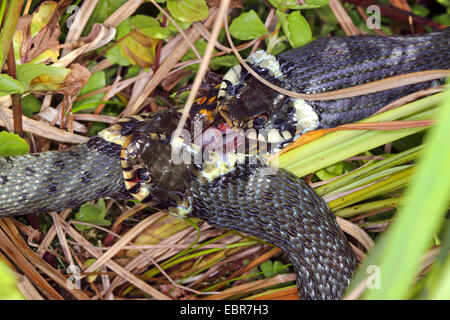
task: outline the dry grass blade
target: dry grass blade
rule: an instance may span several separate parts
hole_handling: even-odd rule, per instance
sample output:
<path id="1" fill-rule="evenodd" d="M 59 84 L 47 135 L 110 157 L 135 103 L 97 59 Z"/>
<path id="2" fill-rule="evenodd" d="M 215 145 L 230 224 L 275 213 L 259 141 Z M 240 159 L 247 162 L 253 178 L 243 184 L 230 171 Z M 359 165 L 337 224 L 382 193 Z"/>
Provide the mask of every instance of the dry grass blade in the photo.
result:
<path id="1" fill-rule="evenodd" d="M 195 54 L 197 58 L 201 59 L 201 56 L 198 51 L 194 45 L 194 43 L 179 26 L 173 18 L 160 6 L 153 0 L 149 1 L 156 7 L 157 7 L 160 12 L 171 22 L 180 33 L 188 44 L 189 44 L 190 48 Z"/>
<path id="2" fill-rule="evenodd" d="M 91 15 L 99 0 L 92 0 L 90 1 L 86 1 L 82 4 L 80 9 L 77 13 L 73 22 L 70 27 L 66 37 L 65 44 L 77 42 L 79 38 Z M 70 51 L 68 49 L 63 49 L 63 57 Z"/>
<path id="3" fill-rule="evenodd" d="M 257 280 L 252 282 L 236 286 L 232 288 L 225 290 L 220 293 L 203 298 L 202 300 L 219 300 L 228 298 L 238 294 L 251 292 L 252 291 L 261 289 L 269 287 L 275 285 L 291 281 L 295 281 L 297 275 L 293 274 L 283 274 L 270 278 L 261 280 Z"/>
<path id="4" fill-rule="evenodd" d="M 27 276 L 23 275 L 18 275 L 19 281 L 18 279 L 17 287 L 25 298 L 25 299 L 30 300 L 44 300 L 44 298 L 39 292 L 36 288 L 31 282 Z"/>
<path id="5" fill-rule="evenodd" d="M 110 27 L 115 27 L 134 13 L 138 8 L 144 1 L 142 0 L 128 0 L 112 14 L 103 22 L 104 25 Z"/>
<path id="6" fill-rule="evenodd" d="M 14 243 L 21 254 L 29 260 L 32 264 L 38 268 L 51 279 L 54 281 L 65 290 L 77 299 L 82 300 L 89 298 L 84 292 L 79 289 L 72 287 L 70 283 L 66 277 L 62 275 L 60 271 L 54 268 L 33 251 L 29 247 L 23 239 L 11 219 L 5 219 L 3 223 L 0 222 L 4 230 L 8 230 L 8 234 L 11 239 Z"/>
<path id="7" fill-rule="evenodd" d="M 359 242 L 369 251 L 374 246 L 374 242 L 370 236 L 361 228 L 349 221 L 339 217 L 337 217 L 337 220 L 341 229 L 346 233 L 352 236 Z"/>
<path id="8" fill-rule="evenodd" d="M 67 132 L 61 129 L 56 128 L 42 122 L 23 117 L 23 125 L 24 131 L 52 140 L 65 143 L 85 143 L 88 139 L 87 137 Z M 10 121 L 12 120 L 12 111 L 8 109 L 3 108 L 2 110 Z M 0 125 L 5 126 L 4 122 L 0 119 Z"/>
<path id="9" fill-rule="evenodd" d="M 14 132 L 14 129 L 10 119 L 8 117 L 3 110 L 5 110 L 4 109 L 0 107 L 0 122 L 5 128 L 6 126 L 7 131 L 12 132 Z"/>
<path id="10" fill-rule="evenodd" d="M 101 122 L 110 124 L 116 121 L 117 117 L 105 115 L 100 115 L 90 114 L 86 113 L 86 114 L 81 113 L 77 113 L 75 114 L 74 115 L 74 120 L 84 121 L 95 122 Z"/>
<path id="11" fill-rule="evenodd" d="M 47 232 L 44 238 L 40 243 L 37 249 L 37 251 L 38 255 L 42 257 L 48 249 L 53 240 L 56 235 L 56 230 L 54 225 L 53 224 Z M 66 219 L 69 214 L 70 214 L 71 210 L 72 209 L 65 209 L 60 215 L 61 219 Z"/>
<path id="12" fill-rule="evenodd" d="M 136 237 L 144 230 L 164 215 L 161 211 L 160 213 L 152 215 L 141 221 L 130 230 L 124 235 L 107 251 L 95 262 L 89 267 L 84 271 L 87 273 L 93 272 L 104 264 L 109 260 L 115 256 L 120 250 L 132 240 Z"/>
<path id="13" fill-rule="evenodd" d="M 54 212 L 50 213 L 53 221 L 53 226 L 55 229 L 62 250 L 66 259 L 69 263 L 69 265 L 75 265 L 74 260 L 72 256 L 64 233 L 61 225 L 58 218 L 59 218 L 58 214 Z"/>
<path id="14" fill-rule="evenodd" d="M 290 286 L 284 288 L 271 291 L 261 294 L 244 299 L 246 300 L 299 300 L 298 291 L 297 287 L 295 286 Z"/>
<path id="15" fill-rule="evenodd" d="M 32 282 L 36 284 L 36 286 L 40 288 L 41 292 L 49 299 L 58 300 L 62 300 L 62 297 L 47 283 L 31 263 L 21 254 L 17 248 L 17 245 L 12 242 L 5 233 L 4 230 L 0 230 L 0 247 L 5 254 L 26 274 L 30 277 Z"/>
<path id="16" fill-rule="evenodd" d="M 96 49 L 110 42 L 114 37 L 116 32 L 114 28 L 109 28 L 103 25 L 99 24 L 95 24 L 90 34 L 87 38 L 94 38 L 93 40 L 79 48 L 76 49 L 65 55 L 53 64 L 53 66 L 58 67 L 65 67 L 67 66 L 80 56 L 86 52 Z"/>
<path id="17" fill-rule="evenodd" d="M 170 298 L 149 285 L 131 273 L 126 270 L 121 266 L 117 263 L 111 260 L 109 260 L 104 263 L 108 268 L 114 271 L 119 276 L 125 279 L 133 285 L 140 289 L 147 294 L 161 300 L 170 300 Z M 61 219 L 61 223 L 62 223 L 66 229 L 68 234 L 78 242 L 80 246 L 81 246 L 93 256 L 98 259 L 102 257 L 102 251 L 96 248 L 93 248 L 89 241 L 84 238 L 73 228 L 65 221 Z"/>
<path id="18" fill-rule="evenodd" d="M 194 101 L 203 79 L 206 73 L 214 48 L 216 42 L 220 31 L 222 27 L 222 23 L 223 19 L 226 15 L 230 0 L 223 0 L 220 5 L 215 23 L 206 48 L 205 53 L 193 83 L 183 110 L 182 116 L 174 133 L 174 137 L 180 136 L 181 131 L 186 121 L 189 114 L 190 109 Z"/>
<path id="19" fill-rule="evenodd" d="M 330 0 L 329 5 L 334 14 L 342 27 L 346 34 L 347 35 L 353 35 L 364 34 L 364 32 L 363 32 L 356 27 L 339 0 Z"/>
<path id="20" fill-rule="evenodd" d="M 136 272 L 140 272 L 146 269 L 151 262 L 149 258 L 153 259 L 157 261 L 161 261 L 166 258 L 170 257 L 182 250 L 174 245 L 179 244 L 185 244 L 190 245 L 194 241 L 187 236 L 192 235 L 192 229 L 188 228 L 180 231 L 170 237 L 159 242 L 159 244 L 166 247 L 158 248 L 154 248 L 150 250 L 146 250 L 144 254 L 141 252 L 124 266 L 125 269 L 129 271 L 136 270 Z M 111 293 L 115 288 L 124 283 L 126 279 L 123 279 L 117 276 L 113 281 L 109 290 L 107 293 Z M 204 227 L 200 229 L 205 231 L 206 223 Z"/>
<path id="21" fill-rule="evenodd" d="M 160 83 L 166 76 L 167 74 L 184 55 L 190 48 L 188 44 L 184 41 L 180 41 L 177 45 L 167 57 L 160 65 L 149 81 L 145 86 L 138 98 L 134 101 L 130 101 L 130 102 L 122 113 L 122 116 L 126 116 L 131 114 L 135 114 L 143 107 L 143 103 L 146 99 Z M 192 26 L 186 33 L 187 37 L 192 41 L 195 42 L 200 36 L 199 32 Z M 204 23 L 206 27 L 212 24 L 215 18 L 216 14 L 216 10 L 211 10 L 211 14 Z"/>
<path id="22" fill-rule="evenodd" d="M 4 230 L 0 232 L 0 245 L 4 246 L 2 249 L 10 254 L 11 259 L 17 264 L 24 273 L 28 275 L 33 283 L 50 299 L 62 299 L 59 293 L 46 281 L 42 277 L 35 269 L 35 267 L 39 268 L 44 273 L 77 299 L 88 299 L 88 296 L 78 289 L 69 287 L 67 280 L 58 270 L 56 270 L 29 248 L 9 218 L 0 219 L 0 227 Z"/>

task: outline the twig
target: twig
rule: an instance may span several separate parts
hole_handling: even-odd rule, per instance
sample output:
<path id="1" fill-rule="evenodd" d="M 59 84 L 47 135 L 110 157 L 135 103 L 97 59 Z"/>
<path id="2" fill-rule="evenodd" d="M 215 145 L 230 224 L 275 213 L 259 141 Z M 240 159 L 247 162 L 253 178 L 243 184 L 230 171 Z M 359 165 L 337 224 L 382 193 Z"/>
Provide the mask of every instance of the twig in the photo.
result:
<path id="1" fill-rule="evenodd" d="M 186 121 L 191 107 L 193 103 L 204 76 L 206 73 L 214 48 L 217 39 L 222 26 L 223 19 L 226 17 L 226 13 L 230 2 L 230 0 L 223 0 L 220 5 L 215 23 L 214 24 L 203 59 L 193 83 L 192 88 L 190 92 L 183 110 L 182 116 L 174 133 L 174 137 L 178 137 Z"/>

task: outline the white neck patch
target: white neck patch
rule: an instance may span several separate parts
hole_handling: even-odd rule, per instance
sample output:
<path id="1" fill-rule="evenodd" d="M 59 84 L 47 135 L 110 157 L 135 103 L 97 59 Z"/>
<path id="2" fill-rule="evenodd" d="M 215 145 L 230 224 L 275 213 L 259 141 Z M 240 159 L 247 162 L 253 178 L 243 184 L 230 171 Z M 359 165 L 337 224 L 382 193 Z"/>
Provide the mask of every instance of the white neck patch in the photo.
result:
<path id="1" fill-rule="evenodd" d="M 296 137 L 307 132 L 317 129 L 319 125 L 319 118 L 317 114 L 312 107 L 308 104 L 302 99 L 297 98 L 292 100 L 295 110 L 294 119 L 296 122 Z"/>
<path id="2" fill-rule="evenodd" d="M 279 63 L 275 56 L 267 53 L 263 50 L 258 50 L 249 56 L 246 60 L 249 64 L 263 69 L 267 69 L 270 75 L 277 79 L 283 76 Z M 227 88 L 227 82 L 223 81 L 225 80 L 229 81 L 233 86 L 237 85 L 240 81 L 241 77 L 242 65 L 236 65 L 228 70 L 224 77 L 219 90 L 218 97 L 226 97 L 227 93 L 225 89 Z"/>
<path id="3" fill-rule="evenodd" d="M 270 74 L 277 79 L 283 76 L 279 63 L 275 56 L 272 55 L 267 53 L 263 50 L 258 50 L 248 57 L 246 61 L 251 64 L 258 67 L 265 69 L 268 69 Z"/>

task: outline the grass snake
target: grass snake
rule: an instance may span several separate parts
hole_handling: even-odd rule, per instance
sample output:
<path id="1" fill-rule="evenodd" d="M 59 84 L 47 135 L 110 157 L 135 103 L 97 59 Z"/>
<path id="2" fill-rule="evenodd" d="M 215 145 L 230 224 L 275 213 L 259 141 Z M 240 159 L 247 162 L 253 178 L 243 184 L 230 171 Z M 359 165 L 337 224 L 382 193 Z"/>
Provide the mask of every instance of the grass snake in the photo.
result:
<path id="1" fill-rule="evenodd" d="M 88 142 L 63 150 L 0 158 L 0 217 L 55 211 L 78 206 L 88 201 L 106 197 L 117 199 L 129 199 L 133 197 L 159 209 L 165 209 L 178 216 L 191 216 L 203 219 L 217 227 L 237 230 L 257 237 L 280 247 L 290 258 L 297 274 L 297 285 L 300 299 L 341 299 L 357 265 L 357 259 L 326 203 L 302 180 L 281 169 L 269 173 L 263 160 L 239 162 L 237 157 L 215 153 L 192 143 L 189 139 L 171 140 L 171 134 L 176 128 L 181 113 L 170 110 L 124 118 L 91 138 Z M 337 37 L 319 39 L 305 46 L 282 53 L 276 57 L 259 51 L 246 60 L 262 76 L 282 87 L 298 92 L 315 93 L 348 87 L 408 72 L 437 69 L 449 69 L 449 28 L 423 35 L 386 37 L 372 36 Z M 441 84 L 443 80 L 436 80 L 352 98 L 328 101 L 297 101 L 284 96 L 262 85 L 239 67 L 233 67 L 214 90 L 219 103 L 197 107 L 195 117 L 213 114 L 214 121 L 219 118 L 230 127 L 268 129 L 268 141 L 284 145 L 305 132 L 356 121 L 368 116 L 393 100 L 418 90 Z M 176 163 L 172 154 L 174 145 L 191 158 L 202 155 L 202 162 Z M 187 120 L 185 130 L 192 130 L 192 122 Z"/>

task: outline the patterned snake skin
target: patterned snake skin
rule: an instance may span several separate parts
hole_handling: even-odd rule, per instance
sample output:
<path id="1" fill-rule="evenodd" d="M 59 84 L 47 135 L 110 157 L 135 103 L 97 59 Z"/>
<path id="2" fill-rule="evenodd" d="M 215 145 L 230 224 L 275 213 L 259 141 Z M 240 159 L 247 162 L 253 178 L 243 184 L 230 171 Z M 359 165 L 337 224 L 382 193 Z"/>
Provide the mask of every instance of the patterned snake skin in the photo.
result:
<path id="1" fill-rule="evenodd" d="M 183 205 L 181 216 L 191 216 L 201 218 L 218 227 L 232 229 L 255 236 L 278 246 L 288 255 L 295 267 L 300 299 L 341 299 L 357 264 L 354 253 L 325 202 L 300 179 L 281 169 L 268 175 L 263 164 L 240 164 L 225 166 L 219 160 L 218 172 L 205 165 L 172 164 L 167 137 L 172 132 L 180 116 L 175 110 L 126 119 L 90 139 L 87 143 L 64 150 L 0 158 L 0 217 L 34 213 L 41 213 L 75 207 L 87 201 L 108 197 L 128 200 L 132 195 L 158 208 L 169 209 Z M 303 92 L 315 93 L 363 83 L 402 73 L 433 69 L 449 69 L 449 28 L 438 32 L 423 36 L 382 38 L 373 36 L 320 39 L 304 47 L 283 53 L 278 56 L 284 79 L 273 80 L 283 87 Z M 388 102 L 413 91 L 434 85 L 442 81 L 434 81 L 354 98 L 331 101 L 308 101 L 319 114 L 321 128 L 355 121 L 367 116 Z M 232 116 L 252 117 L 259 112 L 249 97 L 258 98 L 266 112 L 277 111 L 272 99 L 277 95 L 250 79 L 244 77 L 253 91 L 247 96 L 235 91 L 226 107 Z M 144 154 L 127 161 L 135 147 L 142 147 Z M 184 147 L 192 151 L 190 142 L 184 140 Z M 240 101 L 240 112 L 236 108 L 235 101 Z M 266 70 L 259 70 L 263 74 L 267 74 Z"/>
<path id="2" fill-rule="evenodd" d="M 256 53 L 247 60 L 250 66 L 267 80 L 280 87 L 304 94 L 313 94 L 352 87 L 398 75 L 425 70 L 450 69 L 450 27 L 433 33 L 407 36 L 382 37 L 370 35 L 362 35 L 350 37 L 333 37 L 319 39 L 304 46 L 284 52 L 275 57 L 264 53 Z M 334 127 L 342 124 L 355 122 L 371 115 L 386 105 L 408 94 L 442 84 L 445 79 L 434 80 L 354 97 L 335 100 L 319 101 L 292 99 L 266 86 L 242 68 L 233 68 L 225 76 L 219 92 L 219 111 L 232 127 L 261 128 L 272 131 L 273 142 L 278 141 L 283 145 L 296 139 L 301 134 L 317 129 Z"/>

